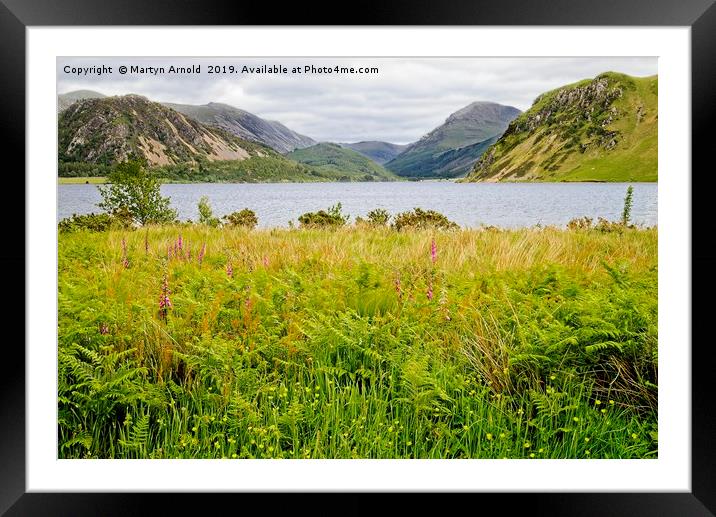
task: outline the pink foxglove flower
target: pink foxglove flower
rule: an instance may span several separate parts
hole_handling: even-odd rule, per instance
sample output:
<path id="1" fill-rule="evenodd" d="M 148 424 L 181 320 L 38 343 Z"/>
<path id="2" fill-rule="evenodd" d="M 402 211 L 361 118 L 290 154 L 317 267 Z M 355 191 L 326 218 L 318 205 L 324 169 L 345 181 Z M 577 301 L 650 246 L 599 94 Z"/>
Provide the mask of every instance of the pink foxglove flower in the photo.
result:
<path id="1" fill-rule="evenodd" d="M 166 274 L 163 281 L 162 288 L 159 301 L 159 309 L 160 315 L 166 322 L 168 314 L 168 311 L 172 306 L 169 296 L 170 290 L 168 286 L 168 280 Z"/>
<path id="2" fill-rule="evenodd" d="M 203 243 L 198 255 L 198 261 L 199 265 L 201 265 L 203 261 L 204 255 L 205 257 L 206 247 L 206 243 Z"/>
<path id="3" fill-rule="evenodd" d="M 229 278 L 233 278 L 233 268 L 231 262 L 227 262 L 226 269 L 226 273 Z"/>
<path id="4" fill-rule="evenodd" d="M 435 240 L 436 239 L 432 239 L 431 246 L 431 257 L 433 264 L 435 264 L 437 260 L 437 246 Z"/>

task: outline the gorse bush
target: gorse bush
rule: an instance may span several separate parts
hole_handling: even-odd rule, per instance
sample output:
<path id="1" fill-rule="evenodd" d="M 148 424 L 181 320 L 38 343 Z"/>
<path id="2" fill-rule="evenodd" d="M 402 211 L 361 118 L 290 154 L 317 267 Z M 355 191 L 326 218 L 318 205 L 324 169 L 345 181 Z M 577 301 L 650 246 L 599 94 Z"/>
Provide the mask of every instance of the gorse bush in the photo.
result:
<path id="1" fill-rule="evenodd" d="M 630 185 L 627 189 L 620 220 L 618 221 L 610 221 L 599 216 L 597 223 L 593 226 L 593 219 L 588 217 L 576 218 L 569 221 L 566 227 L 570 230 L 594 230 L 601 233 L 621 233 L 626 229 L 632 229 L 636 227 L 631 222 L 631 214 L 633 203 L 633 187 Z"/>
<path id="2" fill-rule="evenodd" d="M 429 228 L 443 230 L 452 230 L 460 228 L 457 224 L 451 221 L 444 215 L 433 210 L 424 210 L 420 208 L 414 208 L 413 210 L 401 213 L 395 216 L 392 225 L 393 228 L 399 231 L 406 229 L 427 229 Z"/>
<path id="3" fill-rule="evenodd" d="M 618 221 L 610 221 L 604 218 L 599 217 L 597 222 L 594 226 L 594 230 L 601 233 L 621 233 L 627 228 L 622 222 Z"/>
<path id="4" fill-rule="evenodd" d="M 101 232 L 113 229 L 128 229 L 132 227 L 132 220 L 125 214 L 121 212 L 117 214 L 111 214 L 103 213 L 97 214 L 93 213 L 80 215 L 74 213 L 71 217 L 63 219 L 58 223 L 58 231 L 62 233 L 81 231 Z"/>
<path id="5" fill-rule="evenodd" d="M 571 219 L 567 224 L 567 228 L 570 230 L 588 230 L 592 228 L 593 219 L 585 216 L 586 217 Z"/>
<path id="6" fill-rule="evenodd" d="M 342 207 L 341 203 L 338 203 L 327 210 L 328 211 L 321 210 L 317 212 L 310 212 L 302 214 L 298 219 L 301 227 L 316 228 L 335 227 L 333 228 L 344 226 L 347 222 L 350 216 L 342 213 Z"/>
<path id="7" fill-rule="evenodd" d="M 631 226 L 626 226 L 620 221 L 610 221 L 604 218 L 599 217 L 596 224 L 593 224 L 593 219 L 588 217 L 571 219 L 567 224 L 567 229 L 573 231 L 588 231 L 590 230 L 601 233 L 622 233 L 627 228 L 631 228 Z"/>
<path id="8" fill-rule="evenodd" d="M 386 210 L 382 209 L 375 209 L 368 212 L 365 220 L 361 217 L 356 217 L 356 225 L 362 225 L 367 224 L 374 227 L 383 226 L 387 226 L 391 216 Z"/>
<path id="9" fill-rule="evenodd" d="M 240 211 L 234 212 L 223 217 L 223 219 L 228 226 L 243 227 L 250 230 L 255 228 L 258 224 L 258 219 L 254 211 L 247 208 L 245 208 Z"/>
<path id="10" fill-rule="evenodd" d="M 409 231 L 394 232 L 372 227 L 306 231 L 217 229 L 195 226 L 151 226 L 147 230 L 61 233 L 58 244 L 58 408 L 59 458 L 648 458 L 656 456 L 658 383 L 657 231 L 637 229 L 620 234 L 543 229 L 487 231 L 463 230 L 433 235 Z"/>

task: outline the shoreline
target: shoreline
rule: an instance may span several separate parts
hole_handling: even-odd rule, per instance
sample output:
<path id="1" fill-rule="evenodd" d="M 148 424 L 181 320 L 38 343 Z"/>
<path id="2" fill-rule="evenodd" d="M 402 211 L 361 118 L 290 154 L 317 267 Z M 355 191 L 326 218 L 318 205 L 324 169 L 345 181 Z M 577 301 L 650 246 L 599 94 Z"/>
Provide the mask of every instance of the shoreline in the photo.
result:
<path id="1" fill-rule="evenodd" d="M 497 185 L 502 184 L 518 185 L 527 184 L 658 184 L 658 181 L 616 181 L 590 180 L 572 181 L 568 180 L 560 181 L 505 181 L 493 182 L 485 181 L 471 182 L 461 181 L 463 178 L 440 178 L 418 179 L 406 178 L 405 181 L 412 183 L 444 183 L 475 184 L 493 184 Z M 208 184 L 215 185 L 256 184 L 269 185 L 288 184 L 324 184 L 328 183 L 343 184 L 359 184 L 400 183 L 400 181 L 351 181 L 347 182 L 335 181 L 265 181 L 261 182 L 245 181 L 218 181 L 214 182 L 204 181 L 181 182 L 173 181 L 159 181 L 163 185 L 167 184 L 178 185 L 195 185 Z M 58 177 L 58 185 L 106 184 L 107 177 Z"/>

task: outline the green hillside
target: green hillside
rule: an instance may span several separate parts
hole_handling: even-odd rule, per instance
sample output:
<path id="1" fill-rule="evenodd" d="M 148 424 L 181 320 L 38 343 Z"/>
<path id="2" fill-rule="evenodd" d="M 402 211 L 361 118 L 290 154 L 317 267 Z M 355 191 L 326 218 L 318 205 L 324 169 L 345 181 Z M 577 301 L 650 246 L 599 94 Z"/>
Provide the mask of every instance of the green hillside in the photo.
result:
<path id="1" fill-rule="evenodd" d="M 449 116 L 443 124 L 434 129 L 386 164 L 386 168 L 401 176 L 419 178 L 451 178 L 465 175 L 491 143 L 506 130 L 510 121 L 520 114 L 519 109 L 490 102 L 474 102 Z"/>
<path id="2" fill-rule="evenodd" d="M 468 181 L 657 181 L 658 76 L 639 78 L 612 72 L 607 73 L 544 93 L 535 100 L 531 108 L 513 121 L 499 140 L 482 156 L 468 176 Z"/>
<path id="3" fill-rule="evenodd" d="M 382 165 L 393 159 L 405 150 L 409 146 L 380 141 L 362 141 L 354 143 L 342 143 L 339 145 L 353 150 L 369 158 L 375 162 Z"/>
<path id="4" fill-rule="evenodd" d="M 311 167 L 319 171 L 329 174 L 337 174 L 343 181 L 393 181 L 398 179 L 395 175 L 381 166 L 360 153 L 333 143 L 320 143 L 307 148 L 295 150 L 285 155 L 288 158 Z"/>

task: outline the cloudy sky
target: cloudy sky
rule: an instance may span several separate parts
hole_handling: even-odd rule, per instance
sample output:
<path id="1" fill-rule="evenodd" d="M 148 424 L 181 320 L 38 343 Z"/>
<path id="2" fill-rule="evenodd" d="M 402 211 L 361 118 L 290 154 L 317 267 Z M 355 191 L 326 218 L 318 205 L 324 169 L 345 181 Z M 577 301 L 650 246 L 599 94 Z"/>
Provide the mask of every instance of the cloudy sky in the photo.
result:
<path id="1" fill-rule="evenodd" d="M 57 58 L 57 93 L 63 93 L 80 89 L 90 89 L 107 95 L 140 94 L 156 101 L 195 104 L 221 102 L 246 110 L 266 119 L 277 120 L 294 130 L 320 141 L 349 142 L 364 140 L 381 140 L 396 143 L 410 143 L 443 122 L 452 113 L 474 101 L 492 101 L 526 110 L 539 93 L 607 71 L 615 71 L 637 76 L 657 74 L 657 57 L 523 58 L 178 58 L 93 58 Z M 293 67 L 303 68 L 308 65 L 319 67 L 378 67 L 378 74 L 291 73 Z M 242 67 L 258 67 L 262 65 L 288 67 L 288 74 L 241 73 Z M 166 73 L 118 73 L 122 66 L 164 67 Z M 182 67 L 200 64 L 201 74 L 169 74 L 171 65 Z M 233 66 L 236 73 L 208 74 L 208 65 Z M 82 73 L 81 69 L 102 66 L 112 67 L 112 73 Z"/>

